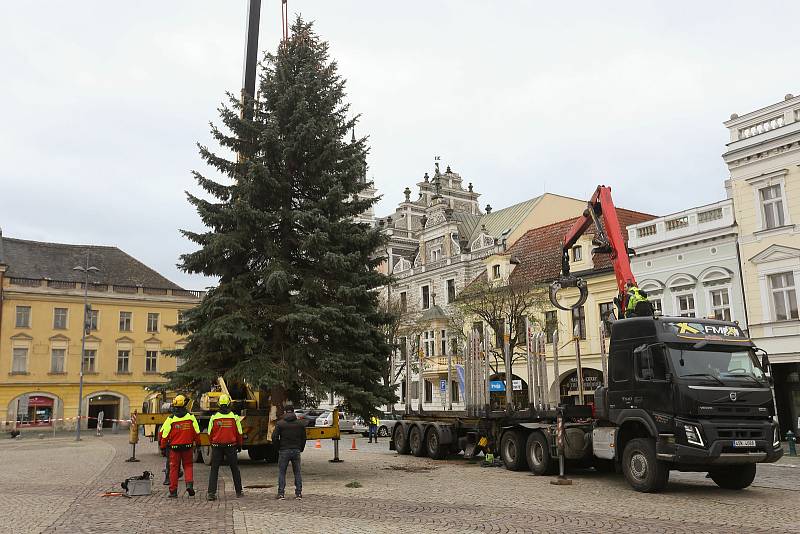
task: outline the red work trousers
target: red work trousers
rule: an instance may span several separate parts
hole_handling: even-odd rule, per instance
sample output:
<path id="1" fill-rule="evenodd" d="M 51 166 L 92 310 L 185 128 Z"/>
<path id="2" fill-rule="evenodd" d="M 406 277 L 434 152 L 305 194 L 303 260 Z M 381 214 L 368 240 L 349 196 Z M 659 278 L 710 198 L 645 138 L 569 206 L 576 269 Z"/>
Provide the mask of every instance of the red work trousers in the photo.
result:
<path id="1" fill-rule="evenodd" d="M 177 491 L 179 470 L 180 465 L 182 462 L 184 474 L 184 479 L 186 483 L 193 483 L 193 449 L 188 449 L 180 450 L 170 449 L 169 491 L 173 493 Z"/>

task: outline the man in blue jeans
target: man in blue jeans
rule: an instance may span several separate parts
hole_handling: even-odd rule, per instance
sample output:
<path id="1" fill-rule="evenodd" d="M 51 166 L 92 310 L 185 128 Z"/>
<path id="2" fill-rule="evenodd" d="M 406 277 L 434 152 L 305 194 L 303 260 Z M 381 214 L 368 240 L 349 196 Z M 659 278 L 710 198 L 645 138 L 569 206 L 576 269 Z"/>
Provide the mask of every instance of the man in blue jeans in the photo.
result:
<path id="1" fill-rule="evenodd" d="M 286 405 L 284 409 L 283 419 L 277 422 L 272 438 L 273 443 L 278 449 L 279 454 L 278 459 L 279 474 L 278 479 L 278 492 L 277 499 L 281 500 L 285 498 L 286 473 L 289 462 L 292 462 L 295 484 L 295 499 L 302 499 L 301 454 L 305 447 L 306 441 L 305 422 L 296 418 L 292 405 Z"/>

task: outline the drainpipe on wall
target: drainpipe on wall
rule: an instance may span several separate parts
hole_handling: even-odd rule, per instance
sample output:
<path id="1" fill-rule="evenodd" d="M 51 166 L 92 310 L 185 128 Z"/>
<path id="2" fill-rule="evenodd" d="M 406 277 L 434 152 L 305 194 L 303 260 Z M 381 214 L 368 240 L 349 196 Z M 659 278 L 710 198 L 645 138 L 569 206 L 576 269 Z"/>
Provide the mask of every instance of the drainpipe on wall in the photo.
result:
<path id="1" fill-rule="evenodd" d="M 741 260 L 741 256 L 739 243 L 738 236 L 735 243 L 736 245 L 736 253 L 737 259 L 739 266 L 739 270 L 740 286 L 742 290 L 742 299 L 745 316 L 745 321 L 747 325 L 747 334 L 749 338 L 750 336 L 749 329 L 750 325 L 749 316 L 746 298 L 745 299 L 746 291 L 743 274 L 744 268 Z"/>

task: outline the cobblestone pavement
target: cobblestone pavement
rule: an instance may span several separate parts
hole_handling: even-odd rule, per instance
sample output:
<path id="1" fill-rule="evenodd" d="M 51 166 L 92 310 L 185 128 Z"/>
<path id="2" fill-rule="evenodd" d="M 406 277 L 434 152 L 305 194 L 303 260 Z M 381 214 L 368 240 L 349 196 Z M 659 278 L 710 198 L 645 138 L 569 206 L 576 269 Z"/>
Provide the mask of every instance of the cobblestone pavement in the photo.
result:
<path id="1" fill-rule="evenodd" d="M 589 471 L 572 474 L 573 486 L 552 486 L 547 478 L 496 468 L 483 468 L 460 459 L 435 462 L 430 459 L 399 456 L 386 450 L 387 442 L 372 446 L 359 438 L 357 452 L 342 446 L 343 464 L 328 463 L 332 453 L 331 442 L 324 442 L 322 449 L 307 448 L 303 457 L 304 501 L 275 501 L 276 466 L 240 458 L 246 497 L 235 499 L 226 467 L 221 469 L 220 500 L 212 503 L 205 500 L 208 467 L 195 464 L 197 496 L 168 500 L 161 481 L 163 462 L 152 443 L 142 442 L 137 450 L 141 463 L 124 463 L 131 451 L 125 435 L 100 438 L 88 437 L 79 444 L 68 438 L 0 440 L 3 473 L 0 477 L 0 511 L 4 518 L 17 518 L 17 523 L 2 522 L 0 532 L 175 533 L 208 532 L 232 533 L 399 532 L 682 532 L 800 532 L 800 463 L 788 460 L 761 466 L 754 486 L 741 492 L 721 491 L 702 474 L 672 472 L 668 491 L 655 496 L 632 492 L 621 476 L 600 474 Z M 153 495 L 144 498 L 102 497 L 102 492 L 119 490 L 119 482 L 146 469 L 156 473 Z M 350 481 L 359 481 L 361 488 L 344 487 Z"/>

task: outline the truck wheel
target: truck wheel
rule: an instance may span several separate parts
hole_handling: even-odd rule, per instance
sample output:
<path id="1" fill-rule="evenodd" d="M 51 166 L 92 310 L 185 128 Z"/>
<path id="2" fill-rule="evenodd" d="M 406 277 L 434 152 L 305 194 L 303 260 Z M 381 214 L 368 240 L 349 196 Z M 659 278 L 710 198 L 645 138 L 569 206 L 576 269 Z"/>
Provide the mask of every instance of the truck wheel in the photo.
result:
<path id="1" fill-rule="evenodd" d="M 427 455 L 432 459 L 438 460 L 444 458 L 447 452 L 447 448 L 441 445 L 441 437 L 437 428 L 432 426 L 428 429 L 426 437 Z"/>
<path id="2" fill-rule="evenodd" d="M 409 444 L 405 430 L 404 426 L 400 424 L 395 426 L 393 439 L 395 446 L 396 451 L 401 455 L 406 455 L 410 453 L 410 449 Z"/>
<path id="3" fill-rule="evenodd" d="M 427 450 L 423 434 L 421 428 L 414 424 L 409 434 L 409 443 L 411 454 L 418 457 L 426 456 Z"/>
<path id="4" fill-rule="evenodd" d="M 249 458 L 254 461 L 263 461 L 266 457 L 266 447 L 262 446 L 252 446 L 247 449 Z"/>
<path id="5" fill-rule="evenodd" d="M 212 461 L 212 452 L 210 446 L 201 446 L 196 449 L 201 450 L 201 456 L 202 456 L 201 460 L 205 465 L 210 466 Z"/>
<path id="6" fill-rule="evenodd" d="M 556 466 L 557 462 L 550 456 L 549 446 L 545 437 L 541 432 L 532 432 L 527 439 L 526 450 L 526 456 L 530 471 L 539 476 L 548 475 L 553 475 L 556 471 Z"/>
<path id="7" fill-rule="evenodd" d="M 638 438 L 630 441 L 625 446 L 622 462 L 622 470 L 628 482 L 637 492 L 659 492 L 667 486 L 669 474 L 669 469 L 665 462 L 657 460 L 654 440 Z"/>
<path id="8" fill-rule="evenodd" d="M 501 438 L 500 447 L 501 457 L 507 469 L 514 471 L 518 471 L 527 468 L 527 462 L 525 452 L 525 445 L 526 441 L 524 433 L 519 430 L 511 430 L 505 432 Z"/>
<path id="9" fill-rule="evenodd" d="M 756 464 L 746 464 L 717 469 L 709 472 L 709 476 L 719 487 L 724 489 L 739 490 L 743 489 L 751 485 L 754 480 L 756 473 Z"/>

